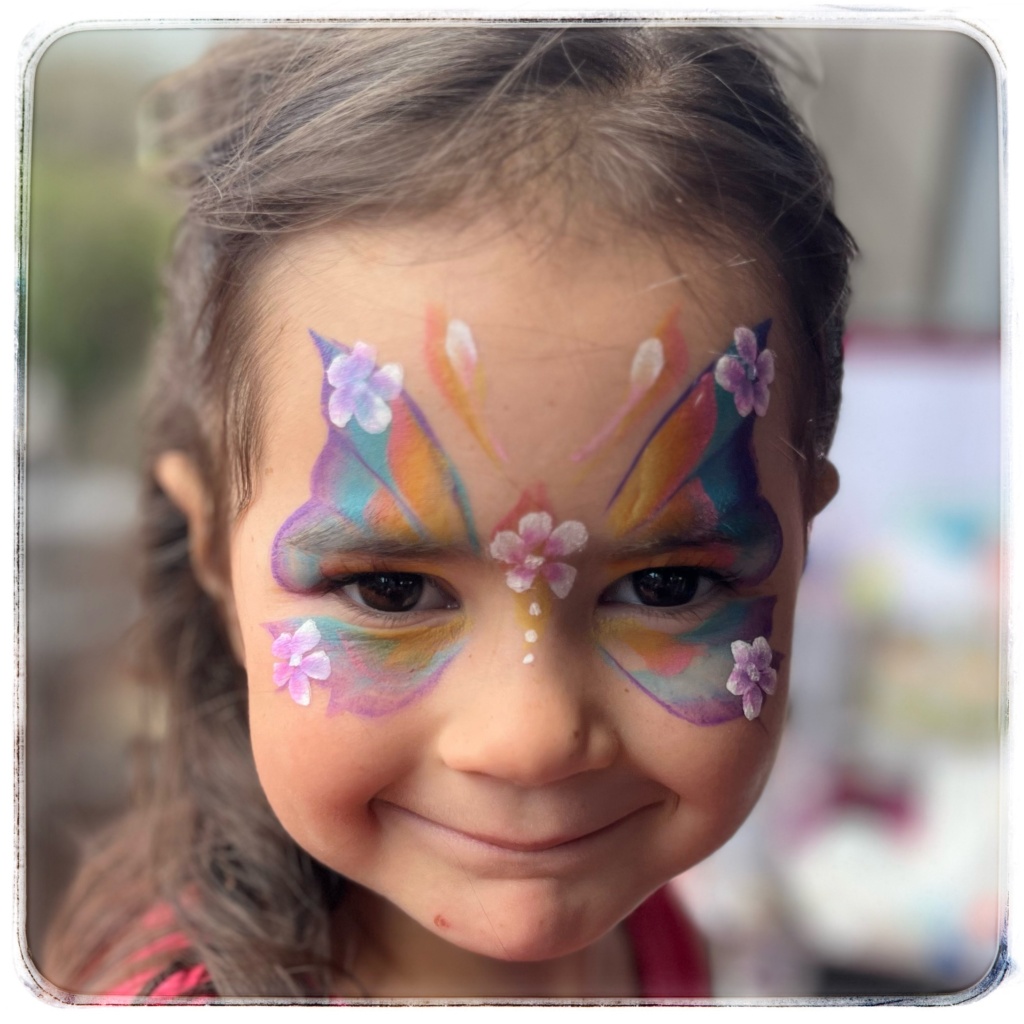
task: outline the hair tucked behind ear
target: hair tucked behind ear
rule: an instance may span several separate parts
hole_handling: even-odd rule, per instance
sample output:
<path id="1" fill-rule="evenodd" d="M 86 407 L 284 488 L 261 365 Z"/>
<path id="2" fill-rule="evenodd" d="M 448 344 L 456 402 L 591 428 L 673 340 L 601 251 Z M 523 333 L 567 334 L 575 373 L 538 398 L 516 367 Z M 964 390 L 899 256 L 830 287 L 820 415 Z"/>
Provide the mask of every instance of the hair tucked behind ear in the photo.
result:
<path id="1" fill-rule="evenodd" d="M 233 39 L 158 88 L 150 99 L 146 157 L 184 191 L 188 202 L 167 275 L 167 312 L 156 350 L 148 404 L 144 524 L 147 679 L 167 700 L 167 725 L 144 804 L 80 877 L 46 958 L 51 978 L 70 988 L 99 989 L 124 966 L 125 950 L 144 941 L 137 920 L 152 903 L 166 902 L 222 995 L 264 995 L 327 991 L 330 959 L 329 926 L 345 882 L 301 851 L 280 827 L 259 789 L 248 736 L 245 680 L 213 603 L 192 575 L 185 519 L 156 483 L 152 470 L 161 453 L 177 449 L 192 459 L 210 496 L 214 549 L 226 554 L 223 531 L 251 499 L 261 446 L 261 366 L 253 344 L 260 308 L 247 287 L 276 236 L 322 226 L 410 222 L 439 213 L 470 218 L 485 204 L 523 215 L 544 196 L 560 198 L 567 213 L 584 204 L 661 240 L 698 237 L 762 261 L 785 294 L 796 331 L 796 369 L 803 379 L 793 441 L 807 455 L 809 480 L 832 440 L 839 403 L 842 334 L 853 243 L 834 213 L 827 167 L 795 119 L 752 39 L 735 32 L 701 28 L 494 26 L 259 30 Z"/>

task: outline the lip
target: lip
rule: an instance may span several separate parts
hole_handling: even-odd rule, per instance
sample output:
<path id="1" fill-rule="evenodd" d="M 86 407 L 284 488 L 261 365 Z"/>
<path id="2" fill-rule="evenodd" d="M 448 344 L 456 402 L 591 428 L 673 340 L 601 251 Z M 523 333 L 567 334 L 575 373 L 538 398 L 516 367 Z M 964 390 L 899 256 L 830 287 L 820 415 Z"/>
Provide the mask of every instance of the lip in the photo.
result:
<path id="1" fill-rule="evenodd" d="M 645 812 L 656 806 L 656 802 L 648 803 L 629 811 L 612 821 L 594 828 L 564 833 L 536 840 L 523 841 L 465 830 L 439 822 L 400 805 L 387 801 L 377 800 L 379 807 L 398 814 L 423 828 L 433 831 L 441 837 L 463 842 L 500 854 L 524 857 L 576 852 L 584 845 L 609 835 Z"/>

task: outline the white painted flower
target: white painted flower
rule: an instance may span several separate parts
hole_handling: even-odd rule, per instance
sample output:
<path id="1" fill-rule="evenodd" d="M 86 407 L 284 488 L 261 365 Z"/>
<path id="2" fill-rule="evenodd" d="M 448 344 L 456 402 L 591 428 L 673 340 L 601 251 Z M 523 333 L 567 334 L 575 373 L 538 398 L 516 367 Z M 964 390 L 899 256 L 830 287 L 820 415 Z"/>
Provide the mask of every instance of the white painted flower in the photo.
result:
<path id="1" fill-rule="evenodd" d="M 334 389 L 328 401 L 328 411 L 331 422 L 340 428 L 344 428 L 353 416 L 366 433 L 377 434 L 384 432 L 392 421 L 392 412 L 388 403 L 397 398 L 403 387 L 403 369 L 398 363 L 391 363 L 376 367 L 376 349 L 359 340 L 350 353 L 342 353 L 333 359 L 327 370 L 327 379 Z"/>
<path id="2" fill-rule="evenodd" d="M 327 679 L 331 671 L 329 658 L 323 650 L 315 650 L 322 640 L 319 631 L 313 619 L 308 619 L 293 633 L 281 632 L 273 642 L 271 649 L 273 656 L 285 660 L 275 664 L 273 671 L 274 682 L 279 688 L 287 686 L 291 697 L 297 704 L 305 706 L 310 703 L 310 678 L 321 681 Z"/>
<path id="3" fill-rule="evenodd" d="M 767 639 L 758 636 L 751 644 L 738 639 L 730 645 L 735 664 L 726 684 L 728 691 L 742 698 L 744 714 L 751 721 L 759 715 L 763 702 L 763 695 L 774 694 L 777 683 L 777 675 L 771 664 L 773 654 Z"/>
<path id="4" fill-rule="evenodd" d="M 513 590 L 520 593 L 531 589 L 538 574 L 546 579 L 553 593 L 560 598 L 566 597 L 573 586 L 577 570 L 566 563 L 552 560 L 564 557 L 582 549 L 588 540 L 588 532 L 581 522 L 569 520 L 554 528 L 552 517 L 547 512 L 533 512 L 525 515 L 519 520 L 518 531 L 500 531 L 491 542 L 490 553 L 495 559 L 511 566 L 506 575 L 507 584 Z"/>

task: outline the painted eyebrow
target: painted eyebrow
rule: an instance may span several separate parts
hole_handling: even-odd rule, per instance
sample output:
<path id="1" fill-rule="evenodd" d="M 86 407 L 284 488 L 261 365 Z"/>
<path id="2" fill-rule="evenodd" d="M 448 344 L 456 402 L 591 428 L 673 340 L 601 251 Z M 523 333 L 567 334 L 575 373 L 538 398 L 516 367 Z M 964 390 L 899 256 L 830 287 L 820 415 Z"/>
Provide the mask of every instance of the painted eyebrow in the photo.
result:
<path id="1" fill-rule="evenodd" d="M 615 560 L 627 560 L 640 557 L 652 556 L 690 549 L 697 549 L 710 546 L 727 545 L 734 548 L 741 545 L 741 540 L 734 535 L 720 530 L 703 530 L 699 529 L 676 532 L 651 538 L 627 539 L 615 545 L 611 553 Z"/>
<path id="2" fill-rule="evenodd" d="M 442 556 L 470 557 L 476 554 L 468 539 L 450 544 L 434 538 L 411 538 L 381 533 L 371 533 L 353 528 L 347 524 L 321 522 L 297 531 L 289 540 L 289 546 L 309 554 L 327 558 L 337 555 L 358 554 L 379 558 L 436 559 Z"/>

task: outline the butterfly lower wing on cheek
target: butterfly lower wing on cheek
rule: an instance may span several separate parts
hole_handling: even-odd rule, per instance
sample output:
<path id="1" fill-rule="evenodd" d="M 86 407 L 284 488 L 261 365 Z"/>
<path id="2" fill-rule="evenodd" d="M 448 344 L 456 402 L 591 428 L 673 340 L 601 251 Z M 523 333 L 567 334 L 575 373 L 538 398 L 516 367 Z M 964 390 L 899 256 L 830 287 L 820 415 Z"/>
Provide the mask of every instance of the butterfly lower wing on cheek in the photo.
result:
<path id="1" fill-rule="evenodd" d="M 305 619 L 296 618 L 265 624 L 273 640 L 271 650 L 276 659 L 273 681 L 280 690 L 286 689 L 295 702 L 304 706 L 310 704 L 313 686 L 322 686 L 329 690 L 327 714 L 347 712 L 370 718 L 392 713 L 425 695 L 436 685 L 462 645 L 461 630 L 455 626 L 382 632 L 352 625 L 327 616 Z"/>
<path id="2" fill-rule="evenodd" d="M 614 536 L 635 541 L 669 535 L 685 522 L 694 536 L 708 537 L 699 555 L 740 586 L 757 584 L 770 577 L 782 552 L 782 530 L 774 510 L 761 494 L 753 445 L 754 420 L 766 411 L 775 362 L 767 345 L 769 320 L 752 329 L 737 328 L 731 347 L 696 378 L 658 423 L 612 496 L 607 512 Z M 766 648 L 771 632 L 775 597 L 735 598 L 712 610 L 704 621 L 676 632 L 630 613 L 604 618 L 600 627 L 602 656 L 670 712 L 696 724 L 714 724 L 741 716 L 757 717 L 764 694 L 774 690 L 774 666 L 754 664 L 748 651 L 759 638 Z"/>
<path id="3" fill-rule="evenodd" d="M 377 365 L 375 350 L 359 341 L 351 349 L 310 332 L 323 364 L 322 408 L 329 434 L 311 472 L 310 499 L 285 521 L 272 543 L 271 566 L 276 583 L 296 594 L 317 594 L 326 583 L 320 564 L 325 556 L 343 550 L 373 550 L 383 536 L 391 543 L 459 543 L 476 550 L 479 546 L 463 485 L 419 408 L 402 388 L 402 369 L 396 364 Z M 314 684 L 330 689 L 329 712 L 345 710 L 368 716 L 386 713 L 427 692 L 436 683 L 462 642 L 451 626 L 380 631 L 320 616 L 267 623 L 275 659 L 274 682 L 298 704 L 309 704 Z"/>
<path id="4" fill-rule="evenodd" d="M 775 597 L 767 596 L 745 600 L 736 599 L 709 617 L 701 626 L 674 634 L 651 628 L 643 623 L 626 617 L 611 619 L 601 627 L 602 657 L 671 713 L 694 724 L 713 725 L 732 720 L 746 714 L 742 694 L 734 694 L 727 684 L 737 665 L 731 646 L 740 638 L 770 637 Z"/>

